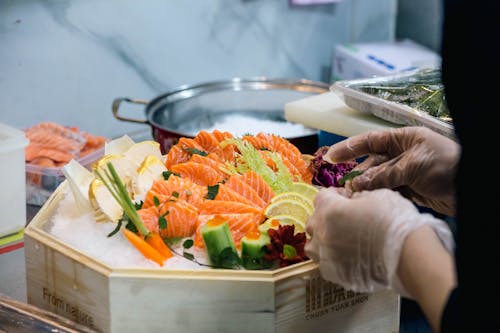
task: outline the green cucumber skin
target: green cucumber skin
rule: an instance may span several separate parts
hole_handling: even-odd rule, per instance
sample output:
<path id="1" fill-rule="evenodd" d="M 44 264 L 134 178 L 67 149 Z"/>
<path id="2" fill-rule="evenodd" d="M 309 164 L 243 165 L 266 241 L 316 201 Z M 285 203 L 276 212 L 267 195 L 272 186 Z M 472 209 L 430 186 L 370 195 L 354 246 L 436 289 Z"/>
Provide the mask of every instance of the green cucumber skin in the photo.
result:
<path id="1" fill-rule="evenodd" d="M 265 247 L 269 242 L 269 238 L 263 235 L 259 239 L 253 240 L 249 240 L 244 236 L 241 243 L 242 247 L 241 250 L 242 264 L 246 269 L 255 270 L 268 268 L 269 264 L 264 260 L 264 256 L 266 252 Z"/>
<path id="2" fill-rule="evenodd" d="M 212 264 L 217 267 L 229 268 L 231 267 L 227 267 L 221 259 L 221 254 L 227 247 L 231 248 L 233 252 L 237 255 L 236 247 L 229 228 L 228 223 L 224 223 L 216 226 L 209 226 L 205 224 L 201 229 L 201 233 L 204 241 L 206 250 L 209 258 Z"/>

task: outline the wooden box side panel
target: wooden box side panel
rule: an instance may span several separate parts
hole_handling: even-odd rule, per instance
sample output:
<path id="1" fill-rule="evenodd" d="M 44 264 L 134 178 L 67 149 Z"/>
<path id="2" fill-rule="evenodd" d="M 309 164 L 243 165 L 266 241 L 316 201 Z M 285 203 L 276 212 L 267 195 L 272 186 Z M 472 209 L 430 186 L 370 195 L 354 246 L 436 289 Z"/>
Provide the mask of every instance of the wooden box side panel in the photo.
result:
<path id="1" fill-rule="evenodd" d="M 300 332 L 313 331 L 348 333 L 381 332 L 393 333 L 399 331 L 400 305 L 400 297 L 392 292 L 387 291 L 370 294 L 357 293 L 345 290 L 340 286 L 324 280 L 319 275 L 319 270 L 315 270 L 279 281 L 276 286 L 277 332 Z"/>
<path id="2" fill-rule="evenodd" d="M 90 328 L 102 331 L 107 331 L 109 326 L 109 302 L 108 277 L 90 268 L 85 264 L 77 261 L 33 238 L 29 234 L 25 236 L 25 250 L 27 285 L 27 297 L 28 303 L 58 314 Z"/>
<path id="3" fill-rule="evenodd" d="M 110 290 L 111 332 L 151 332 L 155 331 L 184 332 L 275 332 L 275 312 L 274 285 L 272 281 L 244 281 L 191 279 L 187 277 L 181 279 L 141 277 L 120 277 L 111 277 Z"/>

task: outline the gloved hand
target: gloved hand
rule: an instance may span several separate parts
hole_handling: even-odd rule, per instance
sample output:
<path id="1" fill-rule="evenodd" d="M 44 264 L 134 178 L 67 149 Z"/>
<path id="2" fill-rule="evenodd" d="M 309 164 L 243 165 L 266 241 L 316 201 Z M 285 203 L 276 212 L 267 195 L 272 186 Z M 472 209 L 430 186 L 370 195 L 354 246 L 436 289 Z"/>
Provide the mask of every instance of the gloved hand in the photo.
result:
<path id="1" fill-rule="evenodd" d="M 452 234 L 446 223 L 427 213 L 420 213 L 412 202 L 402 197 L 398 192 L 387 189 L 381 189 L 372 191 L 354 192 L 351 197 L 345 196 L 343 188 L 322 188 L 315 197 L 315 211 L 306 222 L 306 231 L 310 237 L 305 246 L 307 256 L 319 263 L 319 269 L 323 278 L 339 284 L 347 289 L 359 292 L 373 292 L 384 289 L 391 288 L 407 297 L 407 295 L 396 276 L 396 272 L 403 243 L 410 233 L 425 225 L 430 225 L 434 230 L 448 251 L 452 252 L 454 244 Z"/>
<path id="2" fill-rule="evenodd" d="M 346 188 L 354 191 L 371 190 L 379 188 L 390 188 L 396 190 L 419 205 L 429 207 L 440 213 L 450 216 L 455 216 L 455 194 L 454 181 L 460 153 L 460 147 L 456 142 L 425 127 L 403 127 L 384 131 L 373 131 L 351 137 L 330 147 L 328 151 L 323 158 L 330 163 L 343 162 L 367 155 L 369 156 L 353 170 L 363 170 L 361 175 L 357 176 L 350 182 L 346 182 Z"/>

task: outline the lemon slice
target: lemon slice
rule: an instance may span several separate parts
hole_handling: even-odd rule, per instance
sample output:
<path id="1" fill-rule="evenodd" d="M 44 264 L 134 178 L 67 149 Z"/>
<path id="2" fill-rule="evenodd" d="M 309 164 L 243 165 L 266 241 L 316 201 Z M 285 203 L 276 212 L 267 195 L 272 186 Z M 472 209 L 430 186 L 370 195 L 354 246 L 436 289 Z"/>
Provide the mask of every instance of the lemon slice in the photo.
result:
<path id="1" fill-rule="evenodd" d="M 308 217 L 312 214 L 312 210 L 311 210 L 305 205 L 299 201 L 294 200 L 290 199 L 284 199 L 271 203 L 265 208 L 264 213 L 266 217 L 271 218 L 278 215 L 284 215 L 282 214 L 290 215 L 301 221 L 305 224 Z"/>
<path id="2" fill-rule="evenodd" d="M 311 201 L 313 201 L 316 194 L 318 193 L 319 189 L 316 187 L 310 184 L 303 182 L 294 182 L 292 186 L 292 191 L 297 192 L 305 196 L 306 197 L 310 198 Z"/>
<path id="3" fill-rule="evenodd" d="M 276 202 L 282 200 L 289 199 L 303 203 L 308 209 L 311 213 L 314 209 L 313 201 L 308 197 L 298 192 L 283 192 L 276 195 L 271 199 L 270 203 Z"/>
<path id="4" fill-rule="evenodd" d="M 158 157 L 153 155 L 148 155 L 143 161 L 137 170 L 136 176 L 132 178 L 131 183 L 131 187 L 133 192 L 135 196 L 141 196 L 146 194 L 146 193 L 151 187 L 154 181 L 162 178 L 162 173 L 167 170 L 164 164 Z"/>
<path id="5" fill-rule="evenodd" d="M 96 221 L 101 222 L 105 222 L 110 221 L 117 222 L 122 217 L 123 213 L 123 209 L 118 203 L 106 187 L 100 180 L 96 178 L 90 183 L 88 195 L 89 199 L 91 205 L 94 210 Z"/>
<path id="6" fill-rule="evenodd" d="M 125 185 L 137 172 L 137 168 L 134 163 L 123 155 L 111 154 L 103 157 L 93 164 L 93 171 L 97 170 L 104 176 L 106 171 L 108 170 L 107 163 L 111 163 L 115 169 L 117 173 Z"/>
<path id="7" fill-rule="evenodd" d="M 121 137 L 105 143 L 104 155 L 121 154 L 123 153 L 134 145 L 135 143 L 128 135 L 124 135 Z"/>
<path id="8" fill-rule="evenodd" d="M 302 221 L 293 216 L 285 214 L 281 215 L 276 215 L 268 219 L 261 224 L 260 224 L 258 228 L 261 233 L 266 233 L 267 235 L 267 230 L 271 228 L 276 229 L 281 225 L 295 225 L 295 233 L 305 232 L 305 222 Z"/>
<path id="9" fill-rule="evenodd" d="M 142 141 L 143 142 L 136 143 L 126 150 L 123 154 L 126 158 L 132 161 L 138 167 L 143 161 L 147 156 L 155 156 L 159 159 L 162 160 L 162 155 L 160 150 L 160 146 L 158 142 L 150 140 Z"/>
<path id="10" fill-rule="evenodd" d="M 75 160 L 72 160 L 62 167 L 61 170 L 67 180 L 74 197 L 77 208 L 79 213 L 83 214 L 90 211 L 92 208 L 89 201 L 88 197 L 89 185 L 94 180 L 94 175 L 87 169 Z"/>

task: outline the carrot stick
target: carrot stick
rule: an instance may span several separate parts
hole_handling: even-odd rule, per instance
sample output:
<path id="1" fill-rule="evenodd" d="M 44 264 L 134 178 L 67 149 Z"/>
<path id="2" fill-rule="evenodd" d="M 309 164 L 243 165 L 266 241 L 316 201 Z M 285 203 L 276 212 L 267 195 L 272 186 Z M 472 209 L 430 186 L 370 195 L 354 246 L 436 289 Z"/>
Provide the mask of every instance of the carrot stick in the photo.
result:
<path id="1" fill-rule="evenodd" d="M 122 228 L 123 233 L 128 240 L 142 253 L 145 257 L 154 261 L 161 266 L 163 266 L 164 262 L 167 258 L 157 250 L 150 245 L 142 238 L 136 234 L 132 232 L 126 228 Z"/>
<path id="2" fill-rule="evenodd" d="M 149 232 L 149 234 L 145 237 L 145 241 L 152 247 L 167 259 L 173 256 L 172 252 L 171 251 L 167 246 L 161 237 L 157 232 Z"/>

